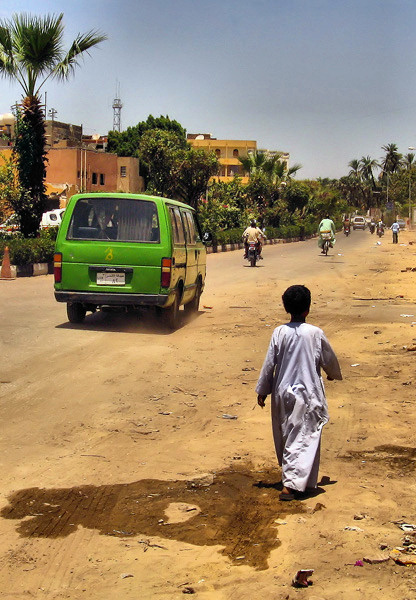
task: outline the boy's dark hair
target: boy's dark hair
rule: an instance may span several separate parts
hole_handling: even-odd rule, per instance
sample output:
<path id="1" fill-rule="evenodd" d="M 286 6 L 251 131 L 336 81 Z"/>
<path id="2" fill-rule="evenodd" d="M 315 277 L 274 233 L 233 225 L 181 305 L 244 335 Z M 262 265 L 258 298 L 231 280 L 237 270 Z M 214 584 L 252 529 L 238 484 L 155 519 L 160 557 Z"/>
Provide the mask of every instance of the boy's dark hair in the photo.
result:
<path id="1" fill-rule="evenodd" d="M 310 290 L 306 287 L 302 285 L 293 285 L 288 288 L 284 293 L 282 297 L 284 307 L 287 313 L 298 316 L 302 314 L 310 309 L 311 301 L 311 295 Z"/>

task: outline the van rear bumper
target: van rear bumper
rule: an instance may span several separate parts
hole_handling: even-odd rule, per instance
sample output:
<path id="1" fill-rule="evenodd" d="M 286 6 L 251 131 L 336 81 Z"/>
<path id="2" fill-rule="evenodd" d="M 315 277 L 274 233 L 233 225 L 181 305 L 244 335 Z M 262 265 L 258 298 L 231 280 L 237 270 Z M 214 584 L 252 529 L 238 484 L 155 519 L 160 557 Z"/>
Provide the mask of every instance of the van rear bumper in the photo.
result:
<path id="1" fill-rule="evenodd" d="M 73 303 L 78 302 L 84 304 L 95 305 L 99 306 L 103 305 L 116 306 L 135 306 L 140 305 L 161 306 L 165 305 L 168 299 L 168 295 L 133 294 L 119 293 L 97 293 L 73 291 L 63 291 L 55 290 L 55 299 L 59 302 L 68 302 Z"/>

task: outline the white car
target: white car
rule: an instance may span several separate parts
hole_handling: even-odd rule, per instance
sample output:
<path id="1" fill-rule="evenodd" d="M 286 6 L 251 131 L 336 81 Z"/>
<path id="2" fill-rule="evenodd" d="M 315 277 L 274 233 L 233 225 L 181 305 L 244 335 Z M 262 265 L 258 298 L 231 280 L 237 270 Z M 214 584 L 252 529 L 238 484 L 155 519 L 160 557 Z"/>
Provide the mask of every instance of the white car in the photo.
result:
<path id="1" fill-rule="evenodd" d="M 364 230 L 366 226 L 366 222 L 365 218 L 360 216 L 357 216 L 352 219 L 353 230 L 360 229 Z"/>
<path id="2" fill-rule="evenodd" d="M 50 227 L 59 226 L 61 223 L 63 214 L 65 211 L 65 209 L 57 209 L 43 213 L 42 218 L 40 224 L 40 228 L 42 229 Z"/>

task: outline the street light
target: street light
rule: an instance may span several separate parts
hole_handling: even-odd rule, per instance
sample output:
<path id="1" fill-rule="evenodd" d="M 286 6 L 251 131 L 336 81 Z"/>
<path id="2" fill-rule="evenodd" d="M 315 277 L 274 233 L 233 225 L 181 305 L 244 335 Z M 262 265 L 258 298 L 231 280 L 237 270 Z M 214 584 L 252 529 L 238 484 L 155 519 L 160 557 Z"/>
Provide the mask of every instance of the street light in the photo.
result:
<path id="1" fill-rule="evenodd" d="M 411 206 L 411 166 L 409 163 L 409 226 L 410 228 L 412 223 Z M 410 147 L 409 145 L 408 149 L 411 150 L 416 150 L 416 147 Z"/>

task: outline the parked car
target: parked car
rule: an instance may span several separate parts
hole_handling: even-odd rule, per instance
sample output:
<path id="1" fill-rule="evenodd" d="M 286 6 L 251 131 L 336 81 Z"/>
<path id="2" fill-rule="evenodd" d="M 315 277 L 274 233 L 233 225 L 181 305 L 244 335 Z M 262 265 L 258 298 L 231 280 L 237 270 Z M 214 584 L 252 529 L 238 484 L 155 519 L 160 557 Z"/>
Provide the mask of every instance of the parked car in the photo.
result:
<path id="1" fill-rule="evenodd" d="M 55 209 L 50 211 L 43 213 L 42 218 L 40 224 L 40 228 L 42 229 L 50 227 L 59 226 L 61 223 L 62 219 L 65 209 Z"/>
<path id="2" fill-rule="evenodd" d="M 71 197 L 58 233 L 54 258 L 55 288 L 56 301 L 67 303 L 67 313 L 70 323 L 82 323 L 88 310 L 94 312 L 98 308 L 117 307 L 134 309 L 143 306 L 153 306 L 169 328 L 176 328 L 179 318 L 179 306 L 183 305 L 186 313 L 197 313 L 201 294 L 204 288 L 206 269 L 206 251 L 195 210 L 188 205 L 166 198 L 141 195 L 108 193 L 104 194 L 77 194 Z"/>
<path id="3" fill-rule="evenodd" d="M 406 223 L 404 219 L 399 218 L 398 220 L 397 218 L 397 223 L 398 223 L 401 230 L 405 229 L 406 227 Z"/>
<path id="4" fill-rule="evenodd" d="M 364 217 L 360 216 L 357 216 L 352 219 L 353 230 L 360 229 L 364 230 L 366 226 L 366 221 Z"/>
<path id="5" fill-rule="evenodd" d="M 19 231 L 19 225 L 18 216 L 14 213 L 8 217 L 1 225 L 0 223 L 0 232 L 9 234 L 16 233 Z"/>

